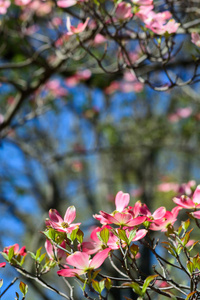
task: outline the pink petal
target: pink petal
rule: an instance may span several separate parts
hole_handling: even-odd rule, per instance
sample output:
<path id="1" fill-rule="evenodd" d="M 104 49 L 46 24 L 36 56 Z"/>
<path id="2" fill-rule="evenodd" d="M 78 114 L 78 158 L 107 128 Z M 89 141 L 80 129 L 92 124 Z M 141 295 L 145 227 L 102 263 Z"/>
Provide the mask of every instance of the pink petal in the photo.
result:
<path id="1" fill-rule="evenodd" d="M 62 223 L 63 221 L 63 219 L 56 209 L 50 209 L 49 212 L 49 216 L 52 221 L 58 223 Z"/>
<path id="2" fill-rule="evenodd" d="M 117 213 L 114 215 L 115 221 L 114 225 L 115 224 L 124 225 L 126 224 L 133 218 L 131 214 L 127 213 L 126 214 L 124 213 Z"/>
<path id="3" fill-rule="evenodd" d="M 124 193 L 121 191 L 117 193 L 115 200 L 116 210 L 120 212 L 121 212 L 125 209 L 124 208 L 128 206 L 130 199 L 130 195 L 128 193 Z"/>
<path id="4" fill-rule="evenodd" d="M 76 216 L 76 210 L 74 206 L 69 206 L 67 210 L 64 217 L 64 222 L 69 223 L 67 224 L 71 224 L 75 218 Z"/>
<path id="5" fill-rule="evenodd" d="M 190 214 L 193 215 L 195 218 L 200 219 L 200 211 L 197 211 Z"/>
<path id="6" fill-rule="evenodd" d="M 200 185 L 198 185 L 193 195 L 193 202 L 196 203 L 200 204 Z"/>
<path id="7" fill-rule="evenodd" d="M 165 214 L 166 212 L 166 208 L 165 207 L 161 207 L 159 208 L 154 212 L 152 216 L 153 216 L 154 219 L 158 219 L 162 218 Z"/>
<path id="8" fill-rule="evenodd" d="M 59 276 L 70 277 L 75 277 L 77 275 L 81 275 L 87 272 L 83 271 L 85 270 L 74 269 L 68 268 L 70 269 L 64 269 L 57 271 L 57 273 Z"/>
<path id="9" fill-rule="evenodd" d="M 67 7 L 70 7 L 76 4 L 77 1 L 75 0 L 58 0 L 57 3 L 58 6 L 63 8 Z"/>
<path id="10" fill-rule="evenodd" d="M 90 264 L 89 255 L 87 253 L 83 252 L 83 253 L 78 251 L 73 254 L 69 256 L 68 256 L 66 260 L 67 264 L 71 265 L 79 269 L 84 269 L 82 270 L 89 268 L 89 262 Z"/>
<path id="11" fill-rule="evenodd" d="M 104 221 L 105 218 L 105 222 L 111 224 L 112 223 L 116 224 L 117 220 L 111 215 L 103 211 L 100 211 L 100 213 L 103 217 L 104 218 L 103 221 Z"/>
<path id="12" fill-rule="evenodd" d="M 96 254 L 92 259 L 90 263 L 90 266 L 88 267 L 96 269 L 97 268 L 102 265 L 105 260 L 108 256 L 108 252 L 109 253 L 111 249 L 110 248 L 106 248 L 106 249 Z"/>
<path id="13" fill-rule="evenodd" d="M 0 268 L 1 268 L 6 266 L 6 264 L 7 263 L 3 262 L 1 263 L 0 264 Z"/>
<path id="14" fill-rule="evenodd" d="M 148 231 L 144 229 L 139 230 L 137 231 L 135 237 L 131 240 L 133 241 L 137 241 L 141 239 L 146 235 Z"/>
<path id="15" fill-rule="evenodd" d="M 125 225 L 129 227 L 136 226 L 143 223 L 146 219 L 146 217 L 144 216 L 140 216 L 136 218 L 128 222 L 128 223 Z"/>
<path id="16" fill-rule="evenodd" d="M 24 246 L 19 250 L 18 254 L 22 256 L 25 256 L 27 254 L 26 249 L 26 247 Z"/>
<path id="17" fill-rule="evenodd" d="M 53 248 L 51 242 L 48 240 L 46 240 L 45 244 L 45 248 L 47 253 L 50 258 L 54 257 Z"/>
<path id="18" fill-rule="evenodd" d="M 175 203 L 179 206 L 187 209 L 194 208 L 195 208 L 195 204 L 194 203 L 189 197 L 185 196 L 181 196 L 180 198 L 174 197 L 176 198 L 173 198 L 174 203 Z"/>

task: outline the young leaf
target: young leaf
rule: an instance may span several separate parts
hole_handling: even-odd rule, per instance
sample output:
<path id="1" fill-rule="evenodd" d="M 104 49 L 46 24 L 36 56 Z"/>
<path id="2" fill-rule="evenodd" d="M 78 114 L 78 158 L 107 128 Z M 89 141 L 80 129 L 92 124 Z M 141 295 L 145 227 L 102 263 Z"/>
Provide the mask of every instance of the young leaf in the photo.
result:
<path id="1" fill-rule="evenodd" d="M 96 292 L 99 292 L 97 293 L 101 294 L 101 290 L 99 284 L 99 282 L 95 280 L 92 280 L 92 286 Z"/>
<path id="2" fill-rule="evenodd" d="M 105 286 L 107 290 L 110 290 L 111 286 L 112 288 L 112 283 L 111 279 L 107 278 L 106 278 L 105 282 Z"/>
<path id="3" fill-rule="evenodd" d="M 79 228 L 76 235 L 76 237 L 79 243 L 82 243 L 83 242 L 83 238 L 84 234 Z"/>
<path id="4" fill-rule="evenodd" d="M 3 283 L 3 279 L 0 279 L 0 289 L 2 287 Z"/>
<path id="5" fill-rule="evenodd" d="M 35 260 L 36 258 L 36 261 L 39 257 L 40 256 L 42 247 L 40 247 L 36 252 Z"/>
<path id="6" fill-rule="evenodd" d="M 70 237 L 71 241 L 74 241 L 76 238 L 76 236 L 78 229 L 77 227 L 76 229 L 74 229 L 71 233 Z"/>
<path id="7" fill-rule="evenodd" d="M 152 280 L 158 276 L 159 275 L 150 275 L 152 276 L 148 276 L 145 280 L 142 288 L 142 293 L 145 294 L 147 288 Z"/>
<path id="8" fill-rule="evenodd" d="M 118 229 L 118 234 L 120 239 L 124 241 L 128 244 L 129 242 L 128 238 L 127 238 L 125 230 L 121 229 Z"/>
<path id="9" fill-rule="evenodd" d="M 28 291 L 28 285 L 21 281 L 19 285 L 19 288 L 23 295 L 24 297 L 27 293 Z"/>
<path id="10" fill-rule="evenodd" d="M 132 244 L 130 248 L 130 250 L 134 257 L 136 257 L 137 253 L 139 252 L 139 246 L 135 245 L 137 244 Z"/>
<path id="11" fill-rule="evenodd" d="M 100 236 L 104 244 L 107 245 L 107 244 L 109 237 L 110 233 L 108 229 L 108 228 L 105 227 L 105 228 L 100 231 Z"/>
<path id="12" fill-rule="evenodd" d="M 14 255 L 14 247 L 11 247 L 9 250 L 8 256 L 8 260 L 11 261 Z"/>
<path id="13" fill-rule="evenodd" d="M 194 291 L 188 294 L 186 299 L 184 300 L 190 300 L 188 299 L 198 291 Z"/>
<path id="14" fill-rule="evenodd" d="M 190 274 L 192 274 L 192 273 L 194 270 L 194 264 L 190 261 L 188 261 L 187 264 L 187 268 Z"/>
<path id="15" fill-rule="evenodd" d="M 128 286 L 132 288 L 133 288 L 134 292 L 137 294 L 141 296 L 143 296 L 142 290 L 139 285 L 139 284 L 135 282 L 130 282 L 132 283 L 125 283 L 121 285 L 126 286 Z"/>

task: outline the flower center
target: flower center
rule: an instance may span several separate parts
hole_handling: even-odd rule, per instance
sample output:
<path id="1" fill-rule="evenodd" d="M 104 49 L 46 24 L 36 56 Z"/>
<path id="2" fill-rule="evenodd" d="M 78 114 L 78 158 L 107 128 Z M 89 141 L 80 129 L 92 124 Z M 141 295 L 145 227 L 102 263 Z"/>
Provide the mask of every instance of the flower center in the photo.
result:
<path id="1" fill-rule="evenodd" d="M 63 228 L 68 228 L 69 226 L 67 222 L 62 222 L 61 225 Z"/>

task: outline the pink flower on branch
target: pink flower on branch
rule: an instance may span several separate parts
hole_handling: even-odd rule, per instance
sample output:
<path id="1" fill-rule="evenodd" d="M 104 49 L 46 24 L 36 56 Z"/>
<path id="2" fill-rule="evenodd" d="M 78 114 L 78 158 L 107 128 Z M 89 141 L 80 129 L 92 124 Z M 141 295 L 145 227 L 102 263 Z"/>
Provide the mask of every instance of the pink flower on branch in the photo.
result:
<path id="1" fill-rule="evenodd" d="M 7 12 L 8 7 L 12 4 L 11 3 L 9 0 L 0 0 L 0 16 L 2 14 L 6 14 Z"/>
<path id="2" fill-rule="evenodd" d="M 98 227 L 95 228 L 92 232 L 90 236 L 90 240 L 88 241 L 83 242 L 81 245 L 82 251 L 87 253 L 88 254 L 93 254 L 103 249 L 107 246 L 109 248 L 113 250 L 117 249 L 119 248 L 119 244 L 118 242 L 119 240 L 117 236 L 115 235 L 110 231 L 109 230 L 109 235 L 108 240 L 106 245 L 104 243 L 99 237 L 99 233 L 100 234 L 102 230 L 109 229 L 107 230 L 112 229 L 110 226 L 103 226 L 102 228 Z"/>
<path id="3" fill-rule="evenodd" d="M 148 221 L 158 220 L 163 218 L 166 212 L 166 208 L 164 207 L 162 207 L 158 208 L 152 215 L 146 204 L 144 204 L 139 201 L 137 201 L 132 209 L 128 211 L 131 213 L 132 212 L 134 216 L 136 216 L 141 215 L 146 216 Z"/>
<path id="4" fill-rule="evenodd" d="M 26 249 L 26 248 L 24 245 L 20 250 L 19 248 L 19 244 L 16 243 L 16 244 L 9 246 L 5 247 L 3 250 L 3 252 L 7 254 L 8 256 L 9 252 L 9 251 L 12 247 L 14 251 L 14 255 L 18 256 L 17 255 L 25 256 L 27 254 Z"/>
<path id="5" fill-rule="evenodd" d="M 115 199 L 116 211 L 115 211 L 111 214 L 109 214 L 103 211 L 100 211 L 100 215 L 94 215 L 94 218 L 98 220 L 103 224 L 115 224 L 115 225 L 131 227 L 136 226 L 143 223 L 146 219 L 146 217 L 144 216 L 140 216 L 136 218 L 130 213 L 128 212 L 126 208 L 129 204 L 130 198 L 129 194 L 121 192 L 118 192 Z"/>
<path id="6" fill-rule="evenodd" d="M 49 213 L 50 221 L 48 218 L 46 221 L 46 225 L 51 227 L 58 231 L 63 232 L 69 233 L 73 231 L 74 229 L 78 228 L 81 223 L 72 223 L 74 220 L 76 216 L 76 210 L 74 206 L 70 206 L 67 210 L 65 214 L 64 219 L 62 218 L 56 209 L 50 209 Z"/>
<path id="7" fill-rule="evenodd" d="M 173 198 L 173 201 L 179 206 L 188 209 L 196 208 L 200 208 L 200 185 L 198 185 L 193 195 L 192 199 L 185 195 L 182 195 L 182 196 L 178 198 L 178 197 Z"/>
<path id="8" fill-rule="evenodd" d="M 64 264 L 66 260 L 66 257 L 67 255 L 65 251 L 57 247 L 53 246 L 49 240 L 46 240 L 45 244 L 45 248 L 48 255 L 50 259 L 50 260 L 54 260 L 56 259 L 59 263 Z M 64 241 L 59 245 L 63 248 L 65 248 L 65 243 Z"/>
<path id="9" fill-rule="evenodd" d="M 129 3 L 122 2 L 118 4 L 116 8 L 115 14 L 115 18 L 118 20 L 124 20 L 132 17 L 133 15 L 131 11 L 132 11 L 132 8 L 130 3 Z"/>
<path id="10" fill-rule="evenodd" d="M 132 214 L 128 213 L 122 213 L 118 212 L 113 215 L 107 213 L 102 211 L 100 211 L 101 216 L 106 220 L 108 224 L 113 224 L 121 226 L 132 227 L 142 224 L 146 219 L 146 217 L 144 216 L 139 216 L 135 218 L 133 218 Z"/>
<path id="11" fill-rule="evenodd" d="M 80 23 L 76 26 L 78 27 L 76 27 L 72 25 L 71 24 L 70 17 L 68 17 L 67 20 L 67 27 L 68 31 L 67 34 L 70 35 L 82 33 L 86 28 L 88 24 L 89 20 L 89 19 L 88 17 L 84 23 Z"/>
<path id="12" fill-rule="evenodd" d="M 149 229 L 155 231 L 167 231 L 167 229 L 169 226 L 173 226 L 177 219 L 177 218 L 179 211 L 183 208 L 179 207 L 174 207 L 170 213 L 170 211 L 166 211 L 165 216 L 164 214 L 163 218 L 156 220 L 153 221 L 150 226 Z"/>
<path id="13" fill-rule="evenodd" d="M 192 34 L 191 32 L 191 36 L 192 40 L 191 38 L 192 43 L 193 43 L 198 47 L 200 47 L 200 36 L 197 32 L 193 32 Z"/>
<path id="14" fill-rule="evenodd" d="M 75 269 L 67 268 L 57 271 L 57 274 L 61 276 L 68 277 L 73 277 L 77 275 L 82 275 L 86 273 L 91 270 L 99 268 L 103 263 L 108 256 L 110 249 L 108 248 L 98 253 L 91 259 L 90 260 L 90 256 L 86 253 L 78 251 L 71 255 L 67 257 L 66 262 Z"/>
<path id="15" fill-rule="evenodd" d="M 58 6 L 62 8 L 65 8 L 73 6 L 78 2 L 75 0 L 58 0 L 57 3 Z"/>

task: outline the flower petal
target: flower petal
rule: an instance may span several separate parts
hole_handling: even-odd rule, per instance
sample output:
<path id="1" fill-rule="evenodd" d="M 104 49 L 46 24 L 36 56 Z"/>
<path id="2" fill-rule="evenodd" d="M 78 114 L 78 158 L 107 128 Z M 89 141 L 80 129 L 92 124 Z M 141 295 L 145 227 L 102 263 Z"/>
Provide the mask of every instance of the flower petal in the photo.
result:
<path id="1" fill-rule="evenodd" d="M 77 275 L 81 275 L 87 272 L 83 271 L 85 270 L 74 269 L 68 268 L 70 269 L 64 269 L 57 271 L 57 273 L 59 276 L 70 277 L 75 277 Z"/>
<path id="2" fill-rule="evenodd" d="M 78 251 L 72 254 L 73 255 L 68 256 L 66 260 L 67 264 L 71 265 L 79 269 L 84 269 L 82 270 L 89 268 L 90 258 L 89 260 L 89 255 L 87 253 Z"/>
<path id="3" fill-rule="evenodd" d="M 124 208 L 128 206 L 130 199 L 130 195 L 128 193 L 124 193 L 121 191 L 117 193 L 115 200 L 116 210 L 120 212 L 121 212 L 125 209 Z"/>
<path id="4" fill-rule="evenodd" d="M 94 268 L 95 269 L 102 265 L 105 260 L 108 256 L 108 253 L 112 250 L 109 248 L 107 248 L 102 251 L 96 254 L 92 259 L 90 263 L 90 268 Z"/>
<path id="5" fill-rule="evenodd" d="M 69 206 L 67 210 L 64 217 L 64 222 L 69 223 L 67 224 L 71 224 L 75 218 L 76 216 L 76 208 L 73 206 Z"/>
<path id="6" fill-rule="evenodd" d="M 49 216 L 52 221 L 58 223 L 62 223 L 63 221 L 63 219 L 56 209 L 50 209 L 49 212 Z"/>

